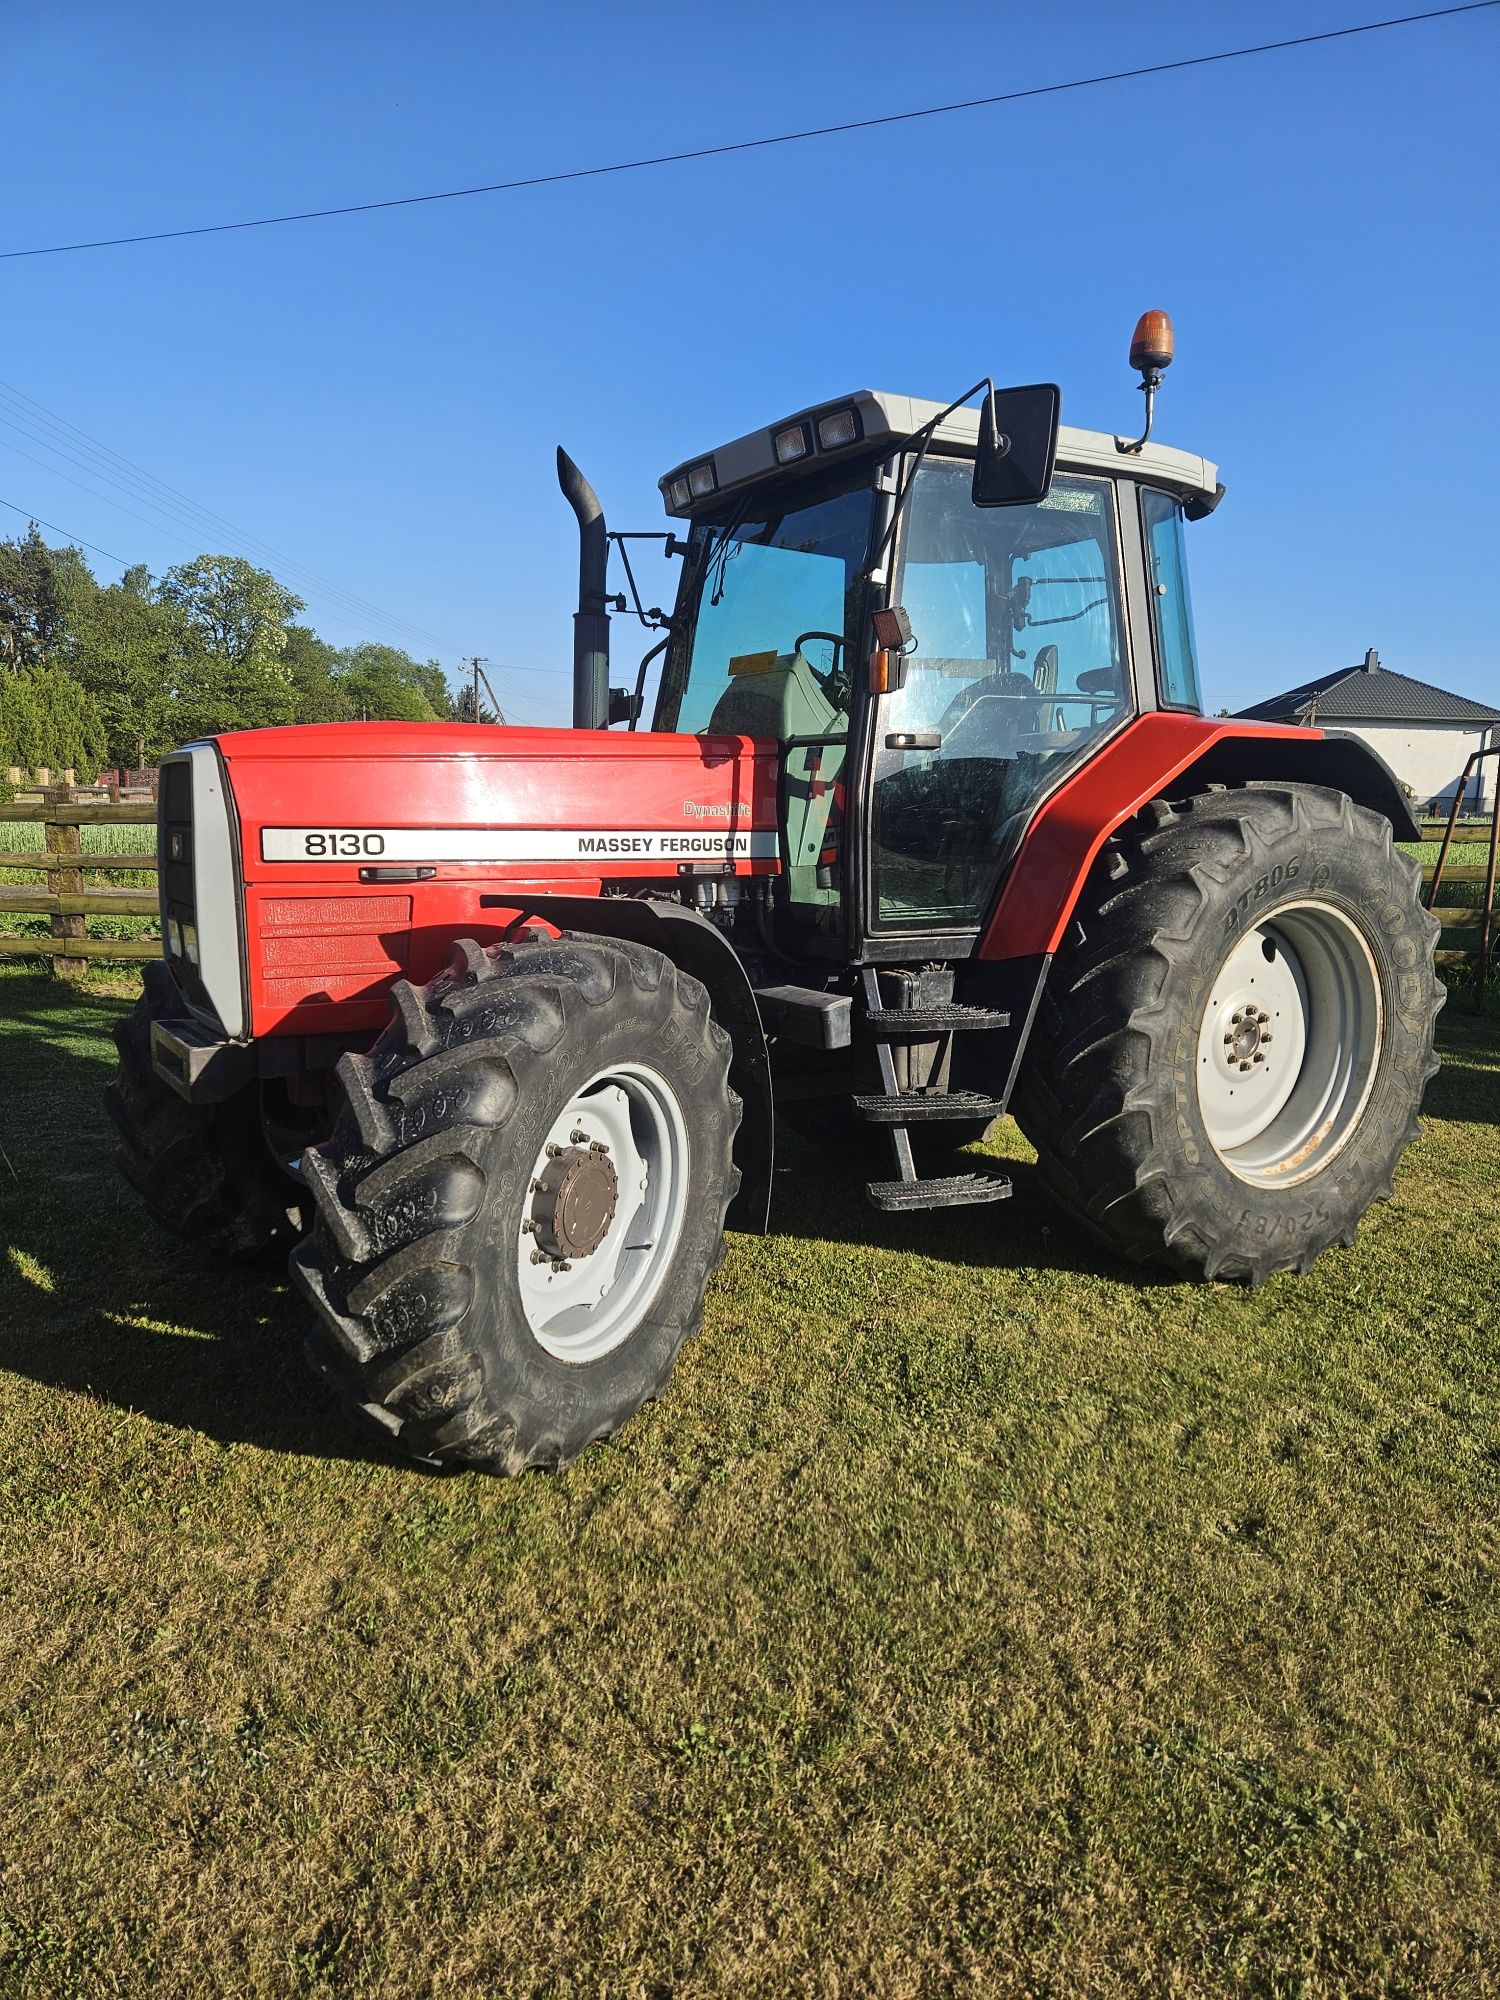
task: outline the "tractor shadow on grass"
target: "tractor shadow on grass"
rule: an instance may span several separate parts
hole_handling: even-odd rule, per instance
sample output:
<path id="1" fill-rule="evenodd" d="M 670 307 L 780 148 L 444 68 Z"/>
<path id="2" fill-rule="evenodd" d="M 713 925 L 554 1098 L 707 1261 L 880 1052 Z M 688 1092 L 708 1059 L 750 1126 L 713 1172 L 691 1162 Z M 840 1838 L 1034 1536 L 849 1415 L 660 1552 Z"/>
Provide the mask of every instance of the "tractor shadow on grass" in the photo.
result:
<path id="1" fill-rule="evenodd" d="M 1169 1269 L 1133 1265 L 1090 1241 L 1046 1195 L 1033 1158 L 1001 1157 L 1013 1181 L 1012 1197 L 999 1203 L 902 1215 L 879 1212 L 864 1198 L 864 1178 L 894 1172 L 889 1150 L 875 1131 L 867 1158 L 859 1163 L 778 1126 L 770 1232 L 812 1242 L 849 1244 L 977 1268 L 1037 1268 L 1104 1279 L 1142 1290 L 1181 1285 L 1185 1278 Z M 1500 1018 L 1451 1001 L 1438 1020 L 1437 1043 L 1443 1066 L 1429 1083 L 1422 1106 L 1423 1120 L 1500 1123 Z M 955 1155 L 952 1171 L 963 1172 L 970 1154 Z M 1002 1123 L 997 1129 L 1014 1141 L 1014 1129 Z"/>
<path id="2" fill-rule="evenodd" d="M 1131 1264 L 1092 1242 L 1068 1220 L 1043 1191 L 1035 1162 L 1006 1156 L 997 1162 L 1012 1176 L 1013 1193 L 998 1203 L 895 1214 L 876 1210 L 864 1196 L 864 1177 L 873 1172 L 887 1177 L 893 1170 L 878 1151 L 862 1167 L 808 1140 L 778 1132 L 770 1233 L 809 1241 L 871 1248 L 979 1269 L 1027 1267 L 1097 1277 L 1144 1290 L 1182 1282 L 1173 1272 Z M 964 1173 L 976 1155 L 959 1153 L 948 1171 Z"/>
<path id="3" fill-rule="evenodd" d="M 113 1168 L 114 1131 L 102 1101 L 116 1058 L 109 1031 L 128 1003 L 81 988 L 12 976 L 0 984 L 0 1377 L 23 1377 L 190 1433 L 298 1456 L 386 1464 L 398 1462 L 350 1426 L 300 1352 L 309 1317 L 280 1268 L 230 1267 L 157 1229 Z"/>
<path id="4" fill-rule="evenodd" d="M 300 1351 L 308 1317 L 283 1277 L 270 1270 L 223 1267 L 186 1249 L 142 1217 L 132 1218 L 133 1254 L 122 1257 L 113 1242 L 67 1256 L 51 1230 L 31 1239 L 6 1231 L 32 1274 L 44 1273 L 54 1290 L 19 1296 L 13 1269 L 0 1290 L 0 1370 L 81 1395 L 162 1424 L 230 1444 L 244 1444 L 294 1456 L 390 1465 L 407 1462 L 364 1439 L 341 1414 Z"/>

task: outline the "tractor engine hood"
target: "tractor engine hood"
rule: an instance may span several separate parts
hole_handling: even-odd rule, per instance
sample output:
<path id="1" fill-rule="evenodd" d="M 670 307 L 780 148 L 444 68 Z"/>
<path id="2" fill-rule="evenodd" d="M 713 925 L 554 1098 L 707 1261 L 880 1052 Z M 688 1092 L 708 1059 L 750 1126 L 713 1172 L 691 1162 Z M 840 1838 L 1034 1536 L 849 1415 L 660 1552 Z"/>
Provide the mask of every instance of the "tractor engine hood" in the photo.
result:
<path id="1" fill-rule="evenodd" d="M 608 885 L 778 873 L 776 744 L 743 738 L 375 722 L 245 732 L 217 738 L 234 819 L 251 1033 L 312 1032 L 384 1023 L 385 990 L 396 976 L 427 980 L 445 965 L 455 936 L 493 943 L 514 923 L 517 912 L 487 902 L 499 892 L 599 895 Z"/>

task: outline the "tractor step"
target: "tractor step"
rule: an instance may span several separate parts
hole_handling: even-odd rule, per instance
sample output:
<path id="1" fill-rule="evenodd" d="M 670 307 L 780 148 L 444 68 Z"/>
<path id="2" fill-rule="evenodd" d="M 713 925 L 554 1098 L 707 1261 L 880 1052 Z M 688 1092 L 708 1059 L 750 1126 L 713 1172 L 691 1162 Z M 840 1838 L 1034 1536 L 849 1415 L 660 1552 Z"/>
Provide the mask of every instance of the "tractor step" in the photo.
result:
<path id="1" fill-rule="evenodd" d="M 869 1183 L 866 1190 L 869 1201 L 878 1209 L 888 1212 L 899 1212 L 990 1203 L 1008 1198 L 1013 1191 L 1010 1176 L 996 1167 L 943 1178 L 909 1181 L 901 1180 Z"/>
<path id="2" fill-rule="evenodd" d="M 868 1009 L 863 1016 L 866 1023 L 883 1037 L 894 1035 L 932 1036 L 958 1031 L 1006 1028 L 1010 1022 L 1010 1012 L 950 1003 L 948 1004 L 896 1009 Z"/>
<path id="3" fill-rule="evenodd" d="M 943 1092 L 920 1092 L 853 1096 L 854 1108 L 860 1117 L 877 1124 L 902 1124 L 951 1120 L 992 1119 L 1000 1116 L 1005 1108 L 1003 1100 L 984 1093 L 971 1091 Z"/>

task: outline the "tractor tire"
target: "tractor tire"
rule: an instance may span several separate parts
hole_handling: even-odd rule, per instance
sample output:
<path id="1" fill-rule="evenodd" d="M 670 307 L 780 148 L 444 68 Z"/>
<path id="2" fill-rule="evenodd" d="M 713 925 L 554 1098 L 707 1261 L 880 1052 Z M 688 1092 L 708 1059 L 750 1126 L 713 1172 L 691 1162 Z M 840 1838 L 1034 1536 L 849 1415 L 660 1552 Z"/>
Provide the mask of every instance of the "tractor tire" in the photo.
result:
<path id="1" fill-rule="evenodd" d="M 396 984 L 391 1023 L 368 1056 L 345 1055 L 337 1073 L 343 1100 L 331 1138 L 303 1160 L 317 1215 L 312 1234 L 292 1258 L 293 1281 L 317 1313 L 308 1353 L 357 1422 L 424 1463 L 513 1474 L 532 1467 L 562 1470 L 593 1440 L 607 1437 L 664 1387 L 682 1343 L 700 1326 L 707 1282 L 724 1255 L 724 1216 L 740 1179 L 731 1159 L 741 1103 L 728 1086 L 730 1039 L 711 1017 L 706 990 L 659 953 L 629 941 L 569 935 L 486 948 L 466 939 L 455 946 L 449 969 L 426 985 Z"/>
<path id="2" fill-rule="evenodd" d="M 190 1106 L 156 1076 L 152 1061 L 151 1032 L 153 1021 L 187 1019 L 187 1011 L 166 963 L 156 960 L 146 965 L 143 994 L 131 1014 L 114 1026 L 120 1068 L 105 1093 L 106 1106 L 119 1132 L 115 1164 L 157 1222 L 175 1235 L 234 1262 L 283 1261 L 307 1229 L 310 1217 L 302 1184 L 274 1157 L 262 1117 L 259 1084 L 251 1084 L 220 1104 Z"/>
<path id="3" fill-rule="evenodd" d="M 1432 967 L 1439 926 L 1420 903 L 1418 865 L 1394 846 L 1388 822 L 1335 791 L 1300 784 L 1260 783 L 1150 806 L 1106 843 L 1084 888 L 1069 939 L 1050 971 L 1011 1110 L 1038 1153 L 1043 1184 L 1088 1235 L 1123 1256 L 1204 1277 L 1258 1283 L 1278 1270 L 1306 1271 L 1328 1246 L 1351 1245 L 1368 1206 L 1391 1195 L 1395 1165 L 1416 1133 L 1424 1085 L 1437 1069 L 1433 1026 L 1446 994 Z"/>

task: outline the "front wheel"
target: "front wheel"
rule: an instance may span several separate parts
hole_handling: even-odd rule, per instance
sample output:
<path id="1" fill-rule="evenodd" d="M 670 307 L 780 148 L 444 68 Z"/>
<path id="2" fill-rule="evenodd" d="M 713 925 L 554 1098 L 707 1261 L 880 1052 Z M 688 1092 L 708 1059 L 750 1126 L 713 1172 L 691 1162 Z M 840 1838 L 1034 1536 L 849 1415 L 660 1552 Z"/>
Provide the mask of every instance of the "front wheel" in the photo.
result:
<path id="1" fill-rule="evenodd" d="M 1332 1243 L 1350 1244 L 1369 1204 L 1390 1195 L 1396 1162 L 1414 1135 L 1423 1086 L 1435 1070 L 1433 1027 L 1445 993 L 1432 968 L 1438 925 L 1420 904 L 1418 866 L 1393 846 L 1389 823 L 1338 793 L 1304 785 L 1261 784 L 1155 805 L 1106 844 L 1081 898 L 1072 936 L 1052 969 L 1013 1105 L 1051 1192 L 1096 1239 L 1135 1261 L 1158 1261 L 1198 1275 L 1257 1282 L 1279 1269 L 1305 1270 Z"/>
<path id="2" fill-rule="evenodd" d="M 741 1107 L 728 1086 L 730 1039 L 711 1017 L 705 989 L 660 954 L 627 941 L 568 936 L 487 949 L 468 941 L 456 945 L 451 969 L 423 987 L 396 985 L 393 1022 L 368 1057 L 347 1055 L 338 1068 L 345 1104 L 329 1142 L 310 1151 L 302 1166 L 318 1210 L 314 1231 L 292 1259 L 293 1279 L 318 1314 L 308 1353 L 357 1419 L 425 1462 L 506 1472 L 566 1466 L 591 1440 L 607 1436 L 664 1386 L 682 1342 L 700 1325 L 707 1281 L 723 1254 L 723 1219 L 739 1180 L 731 1158 Z"/>

